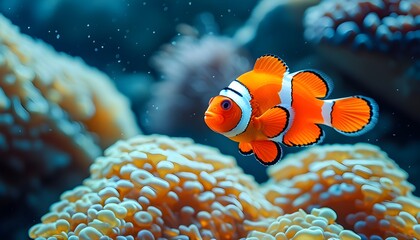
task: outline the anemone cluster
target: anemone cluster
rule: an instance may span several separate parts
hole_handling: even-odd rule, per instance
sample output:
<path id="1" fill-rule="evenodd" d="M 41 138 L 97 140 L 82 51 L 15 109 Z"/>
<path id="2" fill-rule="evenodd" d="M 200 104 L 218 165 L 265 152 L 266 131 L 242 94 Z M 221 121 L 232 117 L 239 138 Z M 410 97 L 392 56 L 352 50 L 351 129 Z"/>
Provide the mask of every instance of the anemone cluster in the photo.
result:
<path id="1" fill-rule="evenodd" d="M 420 36 L 419 32 L 420 24 L 420 7 L 417 0 L 325 0 L 319 4 L 308 9 L 305 14 L 304 22 L 305 30 L 304 34 L 306 39 L 314 43 L 325 42 L 337 45 L 349 45 L 356 49 L 364 49 L 381 52 L 398 54 L 403 55 L 416 56 L 420 56 Z"/>
<path id="2" fill-rule="evenodd" d="M 262 186 L 258 185 L 251 176 L 244 174 L 232 157 L 224 156 L 217 149 L 193 143 L 190 139 L 153 135 L 135 137 L 125 141 L 119 141 L 108 149 L 103 157 L 99 157 L 90 168 L 91 175 L 82 185 L 62 194 L 60 201 L 52 205 L 49 213 L 42 217 L 42 222 L 29 229 L 30 238 L 45 239 L 52 237 L 59 239 L 194 239 L 236 239 L 248 237 L 248 239 L 384 239 L 411 239 L 420 237 L 420 200 L 410 194 L 414 187 L 406 181 L 406 173 L 376 147 L 365 144 L 315 147 L 302 153 L 288 156 L 284 161 L 269 169 L 271 180 Z"/>
<path id="3" fill-rule="evenodd" d="M 104 148 L 121 138 L 129 137 L 139 133 L 126 99 L 116 91 L 109 78 L 97 70 L 89 67 L 82 61 L 63 54 L 57 54 L 51 47 L 40 41 L 36 41 L 27 36 L 20 34 L 18 29 L 0 14 L 0 203 L 11 208 L 2 208 L 0 220 L 0 232 L 7 231 L 11 232 L 18 226 L 25 226 L 26 223 L 17 224 L 14 220 L 26 215 L 29 222 L 32 216 L 39 216 L 63 190 L 67 189 L 88 175 L 88 167 Z M 13 217 L 8 217 L 8 211 L 14 211 Z"/>
<path id="4" fill-rule="evenodd" d="M 99 157 L 91 167 L 91 177 L 84 181 L 84 185 L 62 194 L 61 201 L 51 206 L 51 211 L 42 218 L 42 223 L 30 228 L 30 237 L 56 237 L 60 239 L 98 239 L 104 236 L 111 238 L 125 239 L 149 239 L 179 237 L 176 239 L 238 239 L 246 236 L 248 228 L 252 228 L 257 220 L 279 216 L 283 211 L 269 203 L 258 190 L 258 186 L 251 176 L 246 175 L 237 167 L 233 158 L 221 155 L 216 149 L 192 143 L 191 139 L 171 138 L 160 136 L 141 136 L 125 141 L 120 141 L 107 150 L 104 157 Z"/>
<path id="5" fill-rule="evenodd" d="M 286 213 L 292 213 L 301 209 L 308 211 L 314 208 L 329 207 L 337 213 L 337 221 L 347 229 L 352 229 L 365 239 L 373 239 L 384 238 L 393 236 L 399 239 L 420 238 L 420 200 L 411 194 L 415 186 L 406 181 L 408 174 L 401 169 L 378 148 L 367 144 L 357 144 L 353 146 L 334 145 L 318 147 L 293 155 L 289 155 L 278 164 L 269 169 L 270 180 L 262 190 L 268 201 L 284 209 Z"/>
<path id="6" fill-rule="evenodd" d="M 277 218 L 276 220 L 272 221 L 265 232 L 261 232 L 257 230 L 251 231 L 248 235 L 247 240 L 268 239 L 266 240 L 282 239 L 286 240 L 287 239 L 320 239 L 337 240 L 341 239 L 352 240 L 360 240 L 361 238 L 355 233 L 349 230 L 344 230 L 342 226 L 336 223 L 337 214 L 332 209 L 328 208 L 322 208 L 320 209 L 314 208 L 309 215 L 304 211 L 300 209 L 300 210 L 291 214 L 286 214 Z"/>

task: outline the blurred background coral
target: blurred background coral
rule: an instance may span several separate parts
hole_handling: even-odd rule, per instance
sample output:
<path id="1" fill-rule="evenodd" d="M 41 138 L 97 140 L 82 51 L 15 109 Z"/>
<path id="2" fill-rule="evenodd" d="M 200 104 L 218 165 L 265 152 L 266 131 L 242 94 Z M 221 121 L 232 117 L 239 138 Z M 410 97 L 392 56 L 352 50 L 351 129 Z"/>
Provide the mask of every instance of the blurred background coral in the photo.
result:
<path id="1" fill-rule="evenodd" d="M 0 235 L 16 239 L 25 239 L 30 226 L 38 222 L 51 204 L 58 201 L 61 193 L 78 185 L 89 175 L 89 166 L 105 149 L 119 139 L 125 139 L 141 133 L 193 138 L 195 142 L 216 147 L 224 154 L 234 156 L 243 172 L 252 175 L 259 184 L 268 180 L 267 169 L 251 157 L 242 157 L 237 150 L 237 144 L 210 130 L 204 125 L 203 116 L 209 99 L 240 74 L 250 69 L 255 59 L 261 55 L 268 53 L 277 55 L 286 61 L 292 72 L 307 68 L 318 69 L 329 75 L 335 84 L 332 98 L 358 94 L 372 97 L 379 103 L 380 115 L 377 126 L 365 135 L 349 138 L 327 128 L 324 143 L 353 144 L 363 142 L 378 146 L 407 173 L 407 181 L 417 188 L 412 190 L 415 195 L 419 195 L 420 180 L 416 176 L 420 169 L 420 13 L 419 0 L 246 0 L 219 1 L 165 0 L 142 1 L 132 0 L 115 1 L 47 0 L 30 1 L 20 0 L 2 0 L 0 7 Z M 303 148 L 285 148 L 285 154 L 300 152 Z"/>

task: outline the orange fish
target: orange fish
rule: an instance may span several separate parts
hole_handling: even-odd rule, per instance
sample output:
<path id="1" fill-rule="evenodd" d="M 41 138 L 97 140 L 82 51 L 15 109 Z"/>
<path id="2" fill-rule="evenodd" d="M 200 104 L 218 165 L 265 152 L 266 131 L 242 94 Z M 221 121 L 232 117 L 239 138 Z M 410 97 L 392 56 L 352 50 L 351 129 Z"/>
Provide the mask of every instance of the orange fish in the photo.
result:
<path id="1" fill-rule="evenodd" d="M 377 121 L 378 111 L 377 104 L 372 99 L 362 96 L 355 96 L 337 99 L 325 99 L 330 93 L 333 85 L 321 74 L 312 70 L 304 70 L 289 74 L 287 65 L 279 58 L 273 55 L 265 55 L 257 59 L 253 69 L 243 74 L 229 84 L 229 86 L 221 90 L 218 96 L 211 98 L 204 119 L 210 129 L 225 136 L 234 141 L 239 142 L 239 151 L 244 155 L 255 154 L 256 159 L 265 165 L 273 165 L 282 157 L 282 149 L 279 143 L 289 146 L 306 146 L 322 142 L 325 135 L 319 125 L 324 125 L 332 127 L 339 132 L 346 135 L 359 135 L 371 129 Z"/>

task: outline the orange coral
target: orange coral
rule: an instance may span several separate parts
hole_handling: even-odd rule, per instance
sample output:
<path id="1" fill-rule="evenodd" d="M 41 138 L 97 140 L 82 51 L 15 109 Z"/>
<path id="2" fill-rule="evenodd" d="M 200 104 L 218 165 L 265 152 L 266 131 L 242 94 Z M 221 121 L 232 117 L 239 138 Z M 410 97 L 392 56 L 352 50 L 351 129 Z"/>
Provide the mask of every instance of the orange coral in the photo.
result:
<path id="1" fill-rule="evenodd" d="M 402 239 L 420 238 L 420 214 L 420 200 L 410 194 L 415 187 L 406 181 L 407 173 L 401 169 L 378 148 L 367 144 L 357 144 L 353 146 L 336 145 L 317 147 L 294 155 L 290 155 L 277 165 L 270 168 L 268 172 L 272 179 L 267 184 L 263 190 L 266 196 L 267 200 L 280 207 L 287 212 L 293 212 L 299 209 L 309 210 L 315 207 L 330 207 L 338 213 L 338 222 L 348 229 L 354 229 L 357 234 L 369 237 L 376 236 L 382 237 L 397 236 Z"/>
<path id="2" fill-rule="evenodd" d="M 291 214 L 286 214 L 277 218 L 276 220 L 272 221 L 265 232 L 257 231 L 251 231 L 246 240 L 268 239 L 278 239 L 285 240 L 289 239 L 302 240 L 306 239 L 319 240 L 325 239 L 326 240 L 340 239 L 351 240 L 358 240 L 362 238 L 352 231 L 342 229 L 344 228 L 335 222 L 337 216 L 335 212 L 328 208 L 323 208 L 319 209 L 313 208 L 310 214 L 308 214 L 302 210 L 296 212 Z"/>
<path id="3" fill-rule="evenodd" d="M 270 217 L 276 217 L 283 213 L 281 209 L 267 202 L 258 190 L 258 186 L 250 176 L 246 175 L 237 167 L 233 158 L 221 155 L 216 149 L 196 144 L 188 139 L 181 139 L 158 136 L 142 136 L 118 142 L 107 150 L 104 157 L 99 157 L 91 167 L 91 177 L 84 181 L 84 185 L 62 194 L 61 201 L 51 206 L 51 212 L 42 217 L 42 223 L 32 227 L 29 232 L 31 238 L 44 237 L 55 237 L 65 239 L 76 236 L 82 239 L 99 239 L 102 235 L 114 238 L 118 236 L 133 236 L 141 239 L 166 238 L 181 236 L 197 239 L 236 239 L 247 236 L 248 231 L 243 224 L 245 220 L 249 220 L 248 226 L 252 226 L 252 222 Z"/>
<path id="4" fill-rule="evenodd" d="M 420 200 L 410 194 L 414 187 L 406 181 L 407 174 L 402 170 L 378 148 L 368 144 L 336 145 L 316 147 L 298 154 L 290 155 L 277 165 L 268 169 L 272 179 L 261 188 L 250 176 L 246 175 L 237 167 L 233 158 L 221 155 L 216 149 L 194 143 L 189 139 L 153 135 L 138 137 L 116 143 L 107 150 L 104 157 L 99 157 L 91 167 L 91 177 L 84 181 L 83 185 L 63 194 L 60 201 L 52 206 L 49 213 L 42 218 L 42 222 L 29 229 L 29 237 L 42 239 L 50 237 L 61 239 L 98 239 L 102 237 L 134 239 L 172 238 L 211 239 L 236 239 L 247 236 L 251 239 L 309 239 L 382 239 L 388 237 L 402 239 L 418 238 L 420 233 Z M 283 209 L 290 214 L 283 215 Z M 308 215 L 303 211 L 312 211 Z"/>

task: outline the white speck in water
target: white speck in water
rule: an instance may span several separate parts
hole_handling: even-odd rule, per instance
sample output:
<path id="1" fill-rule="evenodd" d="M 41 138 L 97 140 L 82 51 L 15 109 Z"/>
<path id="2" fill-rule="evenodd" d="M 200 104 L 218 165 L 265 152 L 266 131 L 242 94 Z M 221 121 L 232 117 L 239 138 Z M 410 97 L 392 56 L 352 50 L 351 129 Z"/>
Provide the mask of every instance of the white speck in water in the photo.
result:
<path id="1" fill-rule="evenodd" d="M 192 3 L 191 2 L 188 3 L 191 7 Z"/>
<path id="2" fill-rule="evenodd" d="M 94 48 L 94 51 L 97 52 L 98 50 L 98 48 Z"/>
<path id="3" fill-rule="evenodd" d="M 226 11 L 230 13 L 231 11 L 231 9 L 229 9 Z"/>
<path id="4" fill-rule="evenodd" d="M 56 37 L 58 40 L 60 38 L 60 34 L 57 34 Z"/>
<path id="5" fill-rule="evenodd" d="M 157 31 L 152 31 L 153 34 L 157 33 L 155 32 Z"/>
<path id="6" fill-rule="evenodd" d="M 90 24 L 85 25 L 88 27 L 90 27 Z"/>
<path id="7" fill-rule="evenodd" d="M 28 26 L 27 29 L 30 29 L 32 27 Z"/>

